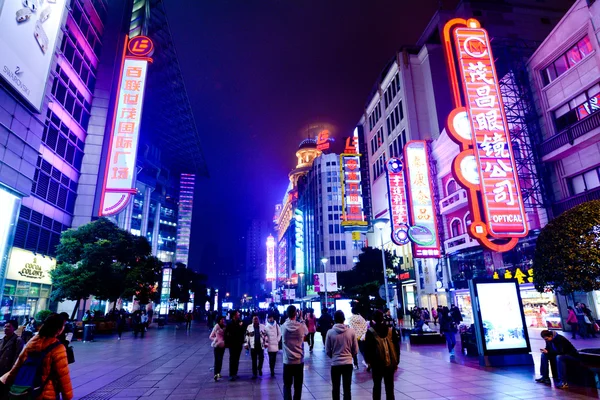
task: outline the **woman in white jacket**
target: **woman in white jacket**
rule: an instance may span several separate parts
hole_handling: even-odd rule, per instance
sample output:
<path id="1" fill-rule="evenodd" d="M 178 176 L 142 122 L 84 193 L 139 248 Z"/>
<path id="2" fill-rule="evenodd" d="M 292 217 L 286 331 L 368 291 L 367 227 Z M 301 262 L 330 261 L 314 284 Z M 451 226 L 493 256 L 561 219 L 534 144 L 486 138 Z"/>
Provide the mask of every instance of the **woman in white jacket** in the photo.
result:
<path id="1" fill-rule="evenodd" d="M 214 349 L 214 380 L 217 381 L 221 378 L 221 371 L 223 359 L 225 351 L 224 331 L 225 325 L 225 320 L 223 316 L 219 316 L 217 321 L 209 337 L 212 341 L 211 345 Z"/>
<path id="2" fill-rule="evenodd" d="M 257 379 L 258 376 L 262 376 L 262 370 L 264 359 L 264 350 L 266 347 L 266 338 L 265 325 L 260 324 L 259 318 L 258 316 L 254 316 L 252 321 L 253 323 L 247 327 L 246 338 L 246 348 L 250 349 L 252 361 L 252 379 Z"/>
<path id="3" fill-rule="evenodd" d="M 266 345 L 268 354 L 271 377 L 275 376 L 276 357 L 279 350 L 279 343 L 281 339 L 281 329 L 274 318 L 274 316 L 271 312 L 268 316 L 268 319 L 265 330 L 266 334 Z"/>

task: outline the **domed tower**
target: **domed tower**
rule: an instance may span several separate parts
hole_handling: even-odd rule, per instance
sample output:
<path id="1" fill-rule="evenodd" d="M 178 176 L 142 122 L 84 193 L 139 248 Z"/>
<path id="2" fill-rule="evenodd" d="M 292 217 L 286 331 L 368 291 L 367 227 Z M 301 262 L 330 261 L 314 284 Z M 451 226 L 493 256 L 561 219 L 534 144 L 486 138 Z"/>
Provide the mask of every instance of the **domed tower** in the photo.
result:
<path id="1" fill-rule="evenodd" d="M 296 168 L 289 173 L 289 178 L 294 189 L 297 185 L 298 179 L 309 171 L 312 167 L 314 159 L 318 157 L 322 154 L 322 151 L 317 149 L 317 142 L 313 139 L 305 139 L 300 144 L 296 154 L 298 161 Z"/>

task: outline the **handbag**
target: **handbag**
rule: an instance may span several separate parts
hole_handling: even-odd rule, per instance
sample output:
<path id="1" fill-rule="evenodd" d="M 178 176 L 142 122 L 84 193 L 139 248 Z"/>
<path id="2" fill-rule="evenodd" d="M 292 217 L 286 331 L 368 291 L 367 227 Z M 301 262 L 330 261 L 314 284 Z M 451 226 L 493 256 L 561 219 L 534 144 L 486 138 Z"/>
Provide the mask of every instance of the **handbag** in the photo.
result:
<path id="1" fill-rule="evenodd" d="M 594 323 L 594 331 L 596 332 L 600 332 L 600 325 L 599 327 L 598 323 Z"/>
<path id="2" fill-rule="evenodd" d="M 67 356 L 68 364 L 71 364 L 75 362 L 74 351 L 73 347 L 71 346 L 66 346 L 66 350 Z"/>

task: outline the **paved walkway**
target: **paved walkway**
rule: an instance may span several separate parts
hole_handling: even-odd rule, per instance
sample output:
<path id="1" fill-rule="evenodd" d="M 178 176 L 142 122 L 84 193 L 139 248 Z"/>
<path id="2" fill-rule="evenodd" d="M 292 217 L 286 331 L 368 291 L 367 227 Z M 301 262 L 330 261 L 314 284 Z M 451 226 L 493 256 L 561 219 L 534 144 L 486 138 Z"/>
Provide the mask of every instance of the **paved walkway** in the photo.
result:
<path id="1" fill-rule="evenodd" d="M 241 379 L 235 382 L 223 381 L 214 383 L 211 370 L 213 357 L 205 325 L 196 324 L 190 333 L 171 326 L 159 329 L 152 327 L 143 340 L 126 333 L 121 341 L 112 336 L 98 337 L 95 342 L 74 343 L 76 362 L 70 366 L 76 399 L 100 400 L 105 399 L 204 399 L 282 399 L 282 359 L 279 353 L 275 379 L 270 378 L 266 364 L 263 378 L 252 382 L 250 357 L 242 353 L 239 375 Z M 480 368 L 475 360 L 459 355 L 451 361 L 444 346 L 412 346 L 403 344 L 400 368 L 396 374 L 395 399 L 514 399 L 559 398 L 585 399 L 598 398 L 596 394 L 574 389 L 563 391 L 533 383 L 534 368 Z M 313 354 L 306 353 L 303 399 L 331 399 L 330 366 L 319 336 Z M 372 383 L 370 375 L 362 368 L 353 375 L 352 399 L 371 399 Z M 228 356 L 226 352 L 223 375 L 228 375 Z M 532 348 L 543 347 L 533 339 Z M 585 345 L 594 343 L 589 339 Z"/>

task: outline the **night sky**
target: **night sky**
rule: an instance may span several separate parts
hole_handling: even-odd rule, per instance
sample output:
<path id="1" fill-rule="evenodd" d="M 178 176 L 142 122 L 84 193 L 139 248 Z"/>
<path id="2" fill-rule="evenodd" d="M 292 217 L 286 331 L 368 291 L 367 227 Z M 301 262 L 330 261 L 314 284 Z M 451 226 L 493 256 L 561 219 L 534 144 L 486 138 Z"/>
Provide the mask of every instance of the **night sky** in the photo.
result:
<path id="1" fill-rule="evenodd" d="M 248 220 L 255 218 L 271 221 L 275 204 L 281 201 L 288 182 L 287 174 L 295 165 L 295 152 L 308 123 L 327 122 L 337 127 L 337 138 L 349 135 L 362 115 L 367 98 L 383 69 L 402 45 L 414 44 L 438 6 L 439 0 L 237 0 L 179 0 L 167 2 L 167 11 L 178 56 L 197 124 L 211 177 L 200 181 L 195 200 L 190 266 L 205 272 L 207 268 L 200 265 L 202 248 L 218 244 L 221 255 L 233 252 L 238 236 L 245 234 Z"/>

